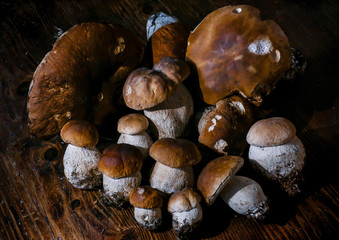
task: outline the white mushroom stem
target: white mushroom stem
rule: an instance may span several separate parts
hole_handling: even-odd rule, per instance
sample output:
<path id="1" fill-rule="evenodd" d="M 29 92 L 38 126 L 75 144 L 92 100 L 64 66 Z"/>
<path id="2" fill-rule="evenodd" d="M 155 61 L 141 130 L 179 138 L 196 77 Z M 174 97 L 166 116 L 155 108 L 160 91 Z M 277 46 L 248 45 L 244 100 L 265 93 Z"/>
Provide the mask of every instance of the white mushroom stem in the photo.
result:
<path id="1" fill-rule="evenodd" d="M 124 143 L 132 145 L 136 147 L 141 151 L 144 158 L 147 158 L 149 149 L 153 143 L 153 141 L 149 135 L 145 131 L 135 135 L 131 135 L 123 133 L 120 136 L 117 143 Z"/>
<path id="2" fill-rule="evenodd" d="M 258 183 L 251 179 L 246 177 L 240 176 L 234 176 L 230 181 L 225 187 L 220 194 L 221 197 L 228 205 L 231 208 L 237 213 L 261 220 L 265 218 L 269 209 L 268 201 L 261 187 Z"/>
<path id="3" fill-rule="evenodd" d="M 161 225 L 162 221 L 162 215 L 161 208 L 148 209 L 135 207 L 134 210 L 134 216 L 137 222 L 142 225 L 145 229 L 149 230 L 153 230 L 158 228 Z"/>
<path id="4" fill-rule="evenodd" d="M 74 187 L 82 189 L 92 189 L 101 185 L 102 181 L 102 173 L 98 169 L 98 164 L 101 154 L 99 150 L 95 147 L 88 148 L 78 147 L 71 144 L 68 144 L 63 157 L 64 173 L 67 179 Z"/>
<path id="5" fill-rule="evenodd" d="M 150 186 L 161 191 L 168 194 L 172 194 L 176 192 L 181 190 L 186 187 L 193 187 L 194 183 L 194 175 L 192 166 L 188 166 L 181 168 L 172 168 L 158 162 L 157 161 L 151 173 L 150 180 Z"/>
<path id="6" fill-rule="evenodd" d="M 188 231 L 185 229 L 189 229 L 188 232 L 202 221 L 203 216 L 203 212 L 201 207 L 200 204 L 198 206 L 188 211 L 178 212 L 173 212 L 172 215 L 172 226 L 175 232 Z"/>
<path id="7" fill-rule="evenodd" d="M 157 130 L 157 134 L 159 139 L 164 138 L 175 138 L 180 137 L 183 133 L 190 119 L 193 114 L 193 101 L 192 97 L 190 93 L 183 84 L 179 84 L 173 94 L 163 102 L 159 104 L 154 107 L 144 110 L 144 115 L 156 126 Z"/>
<path id="8" fill-rule="evenodd" d="M 110 177 L 105 174 L 103 174 L 103 186 L 105 193 L 115 201 L 127 201 L 129 200 L 129 196 L 132 190 L 140 185 L 142 176 L 140 171 L 137 172 L 129 176 L 120 178 L 112 178 Z"/>
<path id="9" fill-rule="evenodd" d="M 146 27 L 147 40 L 149 40 L 149 39 L 153 34 L 155 32 L 160 28 L 166 25 L 173 23 L 178 22 L 178 20 L 177 18 L 166 14 L 162 12 L 158 12 L 150 16 L 147 22 Z"/>
<path id="10" fill-rule="evenodd" d="M 296 172 L 294 171 L 300 171 L 304 168 L 305 151 L 304 147 L 302 143 L 296 135 L 291 141 L 285 144 L 276 146 L 264 147 L 260 147 L 251 145 L 249 151 L 249 159 L 251 164 L 257 168 L 272 180 L 276 180 L 280 178 L 289 177 L 287 176 Z"/>

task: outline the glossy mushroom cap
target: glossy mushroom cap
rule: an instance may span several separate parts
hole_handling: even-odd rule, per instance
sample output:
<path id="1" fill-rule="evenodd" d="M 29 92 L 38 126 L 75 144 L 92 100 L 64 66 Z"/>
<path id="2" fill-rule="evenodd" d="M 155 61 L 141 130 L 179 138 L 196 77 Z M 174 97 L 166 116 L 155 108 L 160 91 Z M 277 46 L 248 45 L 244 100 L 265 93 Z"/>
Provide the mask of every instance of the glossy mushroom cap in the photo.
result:
<path id="1" fill-rule="evenodd" d="M 162 196 L 159 191 L 149 186 L 139 186 L 132 191 L 130 195 L 130 202 L 134 207 L 148 209 L 161 208 L 163 204 L 163 200 Z"/>
<path id="2" fill-rule="evenodd" d="M 144 116 L 140 114 L 132 113 L 134 114 L 129 114 L 119 119 L 117 129 L 119 133 L 123 133 L 127 134 L 132 135 L 138 134 L 144 131 L 148 128 L 149 124 L 148 119 Z"/>
<path id="3" fill-rule="evenodd" d="M 151 147 L 149 151 L 150 156 L 157 161 L 166 166 L 174 168 L 181 168 L 186 166 L 198 164 L 201 160 L 201 155 L 199 150 L 196 145 L 192 142 L 188 140 L 183 139 L 162 138 L 164 139 L 157 140 Z"/>
<path id="4" fill-rule="evenodd" d="M 184 188 L 184 189 L 180 191 L 173 194 L 169 199 L 168 204 L 168 208 L 167 208 L 170 213 L 176 212 L 180 212 L 189 211 L 199 206 L 197 205 L 200 205 L 201 197 L 201 196 L 191 188 Z"/>
<path id="5" fill-rule="evenodd" d="M 216 198 L 226 185 L 239 169 L 243 166 L 244 162 L 243 158 L 238 156 L 224 156 L 215 159 L 211 161 L 204 167 L 199 176 L 197 182 L 197 187 L 200 192 L 203 196 L 207 204 L 208 205 L 212 205 Z"/>
<path id="6" fill-rule="evenodd" d="M 178 58 L 170 57 L 166 57 L 162 59 L 152 67 L 154 71 L 158 71 L 162 73 L 168 78 L 177 84 L 179 84 L 183 81 L 188 77 L 190 73 L 190 69 L 184 60 L 182 60 Z"/>
<path id="7" fill-rule="evenodd" d="M 245 96 L 256 105 L 262 104 L 262 96 L 270 93 L 278 81 L 290 67 L 292 57 L 289 51 L 289 43 L 287 37 L 278 25 L 272 20 L 261 20 L 259 10 L 251 6 L 245 5 L 229 6 L 223 7 L 209 14 L 191 33 L 189 37 L 186 58 L 195 65 L 198 74 L 200 87 L 203 95 L 204 101 L 209 104 L 214 105 L 218 101 L 235 92 Z"/>
<path id="8" fill-rule="evenodd" d="M 62 127 L 60 135 L 62 139 L 65 143 L 71 144 L 75 146 L 88 148 L 96 145 L 99 139 L 99 135 L 95 126 L 87 121 L 83 120 L 72 120 L 68 122 Z"/>
<path id="9" fill-rule="evenodd" d="M 272 118 L 264 119 L 255 122 L 249 130 L 247 134 L 246 141 L 247 139 L 248 144 L 261 147 L 266 147 L 280 145 L 284 144 L 292 140 L 296 135 L 296 128 L 292 122 L 285 118 L 277 117 Z"/>
<path id="10" fill-rule="evenodd" d="M 142 154 L 139 149 L 131 145 L 127 144 L 112 144 L 105 148 L 103 152 L 99 161 L 98 167 L 101 172 L 108 176 L 112 178 L 119 178 L 128 176 L 141 170 L 143 163 L 143 158 Z"/>

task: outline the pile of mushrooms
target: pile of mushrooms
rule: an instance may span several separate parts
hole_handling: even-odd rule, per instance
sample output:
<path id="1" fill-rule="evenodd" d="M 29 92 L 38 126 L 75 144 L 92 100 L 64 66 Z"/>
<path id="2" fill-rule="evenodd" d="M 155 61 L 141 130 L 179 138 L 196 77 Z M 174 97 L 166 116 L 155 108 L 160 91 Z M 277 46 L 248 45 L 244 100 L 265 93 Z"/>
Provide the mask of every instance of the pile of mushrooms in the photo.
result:
<path id="1" fill-rule="evenodd" d="M 60 133 L 62 139 L 67 145 L 63 160 L 65 177 L 74 187 L 82 189 L 102 188 L 106 196 L 119 208 L 128 203 L 134 206 L 134 218 L 146 230 L 157 230 L 162 224 L 163 211 L 168 211 L 172 217 L 172 226 L 179 239 L 187 237 L 194 232 L 202 221 L 204 209 L 212 205 L 218 196 L 237 213 L 258 220 L 264 220 L 269 210 L 268 199 L 259 183 L 245 176 L 236 175 L 244 164 L 245 152 L 249 149 L 248 160 L 253 169 L 270 181 L 276 182 L 290 197 L 300 192 L 305 161 L 305 148 L 296 134 L 296 129 L 292 122 L 282 117 L 258 119 L 257 110 L 276 86 L 279 80 L 293 77 L 299 71 L 303 71 L 306 64 L 302 61 L 298 62 L 285 34 L 273 20 L 261 20 L 259 10 L 247 5 L 221 7 L 206 16 L 194 30 L 189 32 L 186 26 L 176 18 L 162 13 L 152 14 L 147 23 L 147 39 L 151 47 L 153 65 L 151 69 L 144 67 L 135 69 L 144 54 L 140 42 L 132 33 L 120 26 L 109 24 L 85 23 L 75 26 L 61 36 L 36 69 L 29 91 L 27 107 L 30 131 L 38 137 L 47 137 Z M 195 108 L 203 109 L 197 128 L 198 139 L 185 138 L 185 132 L 190 125 L 194 110 L 193 98 L 184 81 L 190 77 L 198 81 L 195 88 L 201 90 L 203 103 Z M 108 115 L 116 113 L 118 137 L 116 142 L 111 141 L 101 152 L 95 147 L 100 139 L 97 129 Z M 113 93 L 120 87 L 123 89 L 121 95 L 128 114 L 120 117 Z M 213 159 L 203 159 L 200 149 L 203 145 L 213 152 Z M 155 162 L 151 169 L 143 169 L 145 159 Z M 97 78 L 105 77 L 99 87 L 95 85 Z M 148 184 L 140 186 L 142 180 Z"/>

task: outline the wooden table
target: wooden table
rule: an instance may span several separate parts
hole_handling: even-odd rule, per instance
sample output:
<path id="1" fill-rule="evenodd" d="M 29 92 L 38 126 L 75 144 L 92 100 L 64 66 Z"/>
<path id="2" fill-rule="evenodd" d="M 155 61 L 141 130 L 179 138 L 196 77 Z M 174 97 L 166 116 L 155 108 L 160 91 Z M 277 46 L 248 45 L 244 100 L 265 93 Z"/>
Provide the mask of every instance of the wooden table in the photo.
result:
<path id="1" fill-rule="evenodd" d="M 82 0 L 78 1 L 54 0 L 43 1 L 34 0 L 20 1 L 0 1 L 0 150 L 0 239 L 176 239 L 170 224 L 170 216 L 165 213 L 164 227 L 156 232 L 148 232 L 139 227 L 134 218 L 131 206 L 118 211 L 106 204 L 101 191 L 84 191 L 74 188 L 68 183 L 63 174 L 62 157 L 65 146 L 58 137 L 47 140 L 40 140 L 29 135 L 27 127 L 26 104 L 27 91 L 33 72 L 45 54 L 49 51 L 60 32 L 65 31 L 75 24 L 88 21 L 102 21 L 119 23 L 128 27 L 145 41 L 145 25 L 149 16 L 156 11 L 162 11 L 173 14 L 192 27 L 196 26 L 208 13 L 222 6 L 242 3 L 254 5 L 261 10 L 263 18 L 271 18 L 279 24 L 289 38 L 290 44 L 304 53 L 308 60 L 306 73 L 293 81 L 280 83 L 270 98 L 276 109 L 270 115 L 287 117 L 296 125 L 298 135 L 305 145 L 307 157 L 305 190 L 297 200 L 284 198 L 268 187 L 263 189 L 271 199 L 271 214 L 266 221 L 260 222 L 235 214 L 219 199 L 213 207 L 204 207 L 205 219 L 193 239 L 339 239 L 338 208 L 339 204 L 337 163 L 339 152 L 339 112 L 338 89 L 339 2 L 334 0 L 322 1 L 262 1 L 189 0 L 157 1 L 146 0 L 104 1 Z"/>

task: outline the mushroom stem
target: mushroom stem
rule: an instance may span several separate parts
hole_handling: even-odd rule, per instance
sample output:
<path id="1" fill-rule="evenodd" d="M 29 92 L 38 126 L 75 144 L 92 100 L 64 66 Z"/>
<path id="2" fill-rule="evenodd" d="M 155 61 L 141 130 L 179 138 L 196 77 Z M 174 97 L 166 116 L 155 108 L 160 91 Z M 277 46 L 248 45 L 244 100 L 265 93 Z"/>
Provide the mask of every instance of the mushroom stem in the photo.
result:
<path id="1" fill-rule="evenodd" d="M 149 135 L 149 134 L 144 131 L 138 134 L 134 135 L 133 135 L 122 133 L 119 138 L 117 142 L 118 144 L 120 143 L 124 143 L 132 145 L 136 147 L 140 150 L 142 154 L 144 159 L 148 156 L 148 152 L 150 147 L 153 143 L 153 141 Z"/>
<path id="2" fill-rule="evenodd" d="M 134 216 L 137 222 L 143 226 L 146 230 L 152 230 L 156 229 L 161 225 L 162 221 L 162 215 L 161 208 L 148 209 L 135 207 L 134 210 Z"/>
<path id="3" fill-rule="evenodd" d="M 181 236 L 187 236 L 188 233 L 192 233 L 195 228 L 199 225 L 202 220 L 203 216 L 203 212 L 201 207 L 199 204 L 198 206 L 188 211 L 178 212 L 173 212 L 172 215 L 172 226 L 175 232 L 179 239 L 181 239 Z"/>

